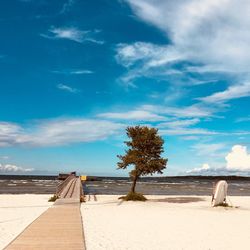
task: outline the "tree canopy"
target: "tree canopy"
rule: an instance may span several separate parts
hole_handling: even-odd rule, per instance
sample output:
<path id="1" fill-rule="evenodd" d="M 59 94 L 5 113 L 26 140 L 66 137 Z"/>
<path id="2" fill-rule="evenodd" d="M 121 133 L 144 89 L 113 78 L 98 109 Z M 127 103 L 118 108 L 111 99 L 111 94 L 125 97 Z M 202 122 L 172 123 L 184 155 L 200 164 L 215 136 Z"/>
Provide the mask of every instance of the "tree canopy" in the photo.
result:
<path id="1" fill-rule="evenodd" d="M 130 172 L 130 176 L 133 180 L 133 184 L 130 192 L 135 192 L 135 187 L 137 179 L 141 176 L 150 175 L 157 173 L 162 174 L 167 164 L 168 159 L 162 158 L 161 155 L 164 151 L 163 145 L 164 141 L 158 134 L 158 130 L 154 128 L 150 128 L 146 126 L 137 126 L 133 127 L 128 127 L 126 130 L 127 135 L 130 140 L 124 142 L 129 148 L 125 151 L 125 155 L 118 155 L 120 162 L 117 163 L 119 169 L 125 169 L 132 164 L 135 168 Z"/>

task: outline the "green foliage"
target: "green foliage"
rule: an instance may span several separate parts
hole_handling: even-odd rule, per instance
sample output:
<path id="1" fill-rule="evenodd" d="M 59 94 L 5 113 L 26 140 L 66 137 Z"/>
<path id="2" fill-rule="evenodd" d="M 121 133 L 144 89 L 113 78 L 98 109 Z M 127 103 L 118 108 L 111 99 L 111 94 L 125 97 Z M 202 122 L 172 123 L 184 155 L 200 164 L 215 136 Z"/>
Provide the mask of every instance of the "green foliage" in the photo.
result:
<path id="1" fill-rule="evenodd" d="M 125 155 L 120 155 L 116 156 L 121 160 L 117 164 L 119 169 L 125 169 L 132 164 L 135 168 L 130 172 L 130 176 L 133 181 L 131 192 L 135 192 L 135 188 L 136 182 L 140 176 L 151 175 L 155 173 L 162 174 L 166 166 L 168 160 L 161 157 L 161 155 L 164 151 L 163 147 L 164 141 L 158 134 L 158 130 L 154 128 L 150 128 L 146 126 L 137 126 L 133 127 L 128 127 L 126 130 L 127 136 L 132 140 L 123 142 L 128 146 L 128 150 L 125 151 Z"/>
<path id="2" fill-rule="evenodd" d="M 119 197 L 119 199 L 121 199 L 125 201 L 145 201 L 147 200 L 146 197 L 143 196 L 143 194 L 134 192 L 130 192 L 125 196 Z"/>
<path id="3" fill-rule="evenodd" d="M 59 197 L 59 196 L 54 194 L 52 197 L 50 197 L 48 201 L 51 202 L 55 202 Z"/>

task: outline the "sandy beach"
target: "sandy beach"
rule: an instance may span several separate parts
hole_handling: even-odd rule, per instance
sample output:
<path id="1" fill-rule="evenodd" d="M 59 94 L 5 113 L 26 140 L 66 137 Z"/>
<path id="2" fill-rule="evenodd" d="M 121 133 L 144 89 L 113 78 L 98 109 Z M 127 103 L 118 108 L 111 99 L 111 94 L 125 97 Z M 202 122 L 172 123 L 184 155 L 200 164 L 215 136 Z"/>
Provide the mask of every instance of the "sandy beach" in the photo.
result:
<path id="1" fill-rule="evenodd" d="M 105 195 L 101 196 L 97 196 L 98 202 L 91 200 L 83 204 L 81 208 L 82 212 L 86 243 L 88 250 L 109 249 L 120 249 L 167 250 L 221 250 L 238 249 L 245 250 L 249 249 L 250 241 L 249 233 L 250 231 L 250 197 L 241 197 L 237 196 L 229 197 L 234 206 L 240 206 L 237 208 L 210 207 L 211 196 L 193 196 L 189 204 L 190 198 L 182 198 L 179 196 L 146 196 L 150 200 L 146 202 L 122 202 L 117 200 L 118 196 Z"/>
<path id="2" fill-rule="evenodd" d="M 89 202 L 82 203 L 81 207 L 86 245 L 88 250 L 109 249 L 121 250 L 126 249 L 161 250 L 222 250 L 229 249 L 233 250 L 238 249 L 245 250 L 249 249 L 250 241 L 249 235 L 250 229 L 250 197 L 231 196 L 230 200 L 235 207 L 231 208 L 217 207 L 213 209 L 210 205 L 210 196 L 147 196 L 148 202 L 123 202 L 114 195 L 98 195 L 95 202 L 92 196 Z M 47 202 L 49 195 L 0 195 L 0 249 L 2 249 L 52 204 Z"/>
<path id="3" fill-rule="evenodd" d="M 4 195 L 0 195 L 0 249 L 2 249 L 19 234 L 33 221 L 47 209 L 47 208 L 53 204 L 48 202 L 49 195 L 35 195 L 31 194 L 17 195 Z"/>

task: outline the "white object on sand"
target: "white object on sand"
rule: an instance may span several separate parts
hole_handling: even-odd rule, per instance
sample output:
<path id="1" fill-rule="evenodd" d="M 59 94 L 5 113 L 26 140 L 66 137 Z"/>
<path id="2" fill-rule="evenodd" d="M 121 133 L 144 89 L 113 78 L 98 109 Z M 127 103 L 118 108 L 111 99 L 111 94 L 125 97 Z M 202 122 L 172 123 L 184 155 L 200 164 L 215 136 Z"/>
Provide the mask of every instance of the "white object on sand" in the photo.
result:
<path id="1" fill-rule="evenodd" d="M 222 205 L 226 200 L 228 185 L 226 181 L 222 180 L 218 182 L 217 183 L 216 185 L 213 193 L 212 204 L 213 208 L 215 206 Z"/>

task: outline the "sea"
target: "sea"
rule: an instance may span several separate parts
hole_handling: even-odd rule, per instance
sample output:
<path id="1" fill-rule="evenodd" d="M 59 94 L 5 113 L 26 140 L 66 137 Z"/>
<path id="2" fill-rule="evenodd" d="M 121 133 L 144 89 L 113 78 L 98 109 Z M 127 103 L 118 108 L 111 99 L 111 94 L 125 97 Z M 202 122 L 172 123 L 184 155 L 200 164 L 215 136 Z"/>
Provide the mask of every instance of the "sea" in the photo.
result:
<path id="1" fill-rule="evenodd" d="M 229 186 L 228 191 L 228 195 L 235 196 L 250 196 L 250 177 L 234 176 L 175 176 L 173 177 L 145 177 L 138 180 L 136 187 L 136 191 L 148 195 L 211 195 L 214 187 L 218 180 L 226 180 Z M 55 176 L 35 176 L 5 175 L 0 175 L 0 194 L 52 194 L 56 192 L 56 187 L 62 182 Z M 91 180 L 83 183 L 83 189 L 85 194 L 106 195 L 123 195 L 129 192 L 132 183 L 129 178 L 121 177 L 95 177 L 88 178 Z"/>

